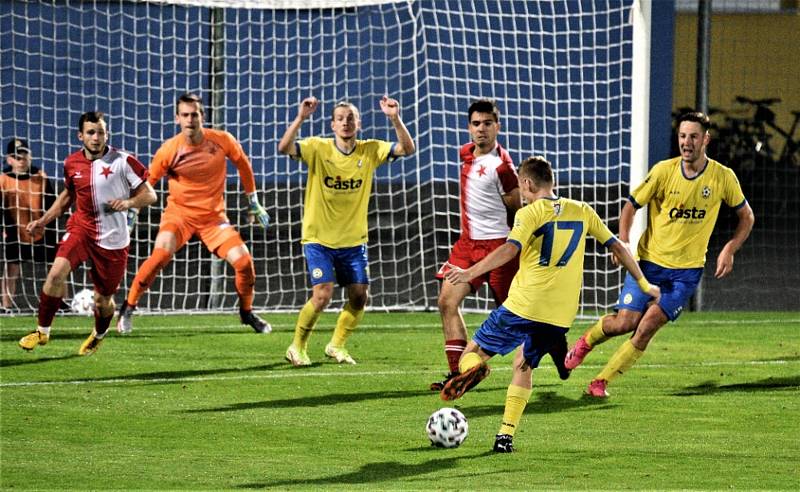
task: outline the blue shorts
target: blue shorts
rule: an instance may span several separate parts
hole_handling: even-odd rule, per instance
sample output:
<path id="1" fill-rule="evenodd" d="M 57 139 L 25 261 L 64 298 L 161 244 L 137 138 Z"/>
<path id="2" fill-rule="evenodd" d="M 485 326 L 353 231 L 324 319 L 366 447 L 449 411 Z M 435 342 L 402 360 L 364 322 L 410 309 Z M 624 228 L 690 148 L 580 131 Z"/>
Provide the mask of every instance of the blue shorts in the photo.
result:
<path id="1" fill-rule="evenodd" d="M 701 279 L 703 268 L 677 269 L 665 268 L 649 261 L 641 260 L 639 264 L 645 276 L 650 283 L 658 286 L 661 291 L 661 297 L 658 304 L 670 321 L 675 321 L 695 291 Z M 624 309 L 639 312 L 644 312 L 648 302 L 653 298 L 640 290 L 636 281 L 629 272 L 626 276 L 615 310 Z"/>
<path id="2" fill-rule="evenodd" d="M 489 316 L 473 336 L 473 341 L 479 345 L 484 352 L 491 356 L 497 354 L 506 355 L 523 343 L 524 358 L 532 369 L 537 367 L 541 359 L 557 342 L 565 337 L 568 329 L 519 317 L 503 306 L 501 306 L 491 312 Z"/>
<path id="3" fill-rule="evenodd" d="M 366 245 L 344 248 L 331 248 L 315 243 L 308 243 L 303 246 L 310 281 L 312 286 L 323 283 L 336 282 L 343 287 L 352 284 L 369 284 Z"/>

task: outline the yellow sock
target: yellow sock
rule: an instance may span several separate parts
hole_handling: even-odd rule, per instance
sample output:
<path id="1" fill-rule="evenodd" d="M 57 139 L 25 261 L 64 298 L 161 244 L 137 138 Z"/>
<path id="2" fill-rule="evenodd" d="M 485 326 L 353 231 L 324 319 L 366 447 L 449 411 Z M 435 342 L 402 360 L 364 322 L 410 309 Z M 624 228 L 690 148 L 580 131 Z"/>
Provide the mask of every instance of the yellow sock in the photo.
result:
<path id="1" fill-rule="evenodd" d="M 364 315 L 364 309 L 356 310 L 348 303 L 343 308 L 337 320 L 337 323 L 331 340 L 331 344 L 336 347 L 343 347 L 350 336 L 362 319 Z"/>
<path id="2" fill-rule="evenodd" d="M 644 352 L 634 347 L 629 338 L 624 342 L 614 354 L 603 369 L 595 379 L 603 379 L 609 381 L 622 374 L 635 364 L 636 361 L 642 356 Z"/>
<path id="3" fill-rule="evenodd" d="M 474 352 L 469 352 L 464 354 L 461 358 L 459 362 L 459 372 L 463 373 L 476 366 L 482 363 L 482 359 L 478 354 Z"/>
<path id="4" fill-rule="evenodd" d="M 315 325 L 321 314 L 321 312 L 317 312 L 312 302 L 308 301 L 301 310 L 298 316 L 296 324 L 293 345 L 302 350 L 307 350 L 308 340 Z"/>
<path id="5" fill-rule="evenodd" d="M 609 338 L 603 331 L 603 320 L 606 318 L 603 316 L 586 332 L 585 337 L 586 342 L 590 347 L 594 347 L 604 342 Z"/>
<path id="6" fill-rule="evenodd" d="M 502 423 L 498 434 L 506 434 L 514 436 L 515 431 L 518 426 L 527 403 L 533 390 L 512 384 L 508 387 Z"/>

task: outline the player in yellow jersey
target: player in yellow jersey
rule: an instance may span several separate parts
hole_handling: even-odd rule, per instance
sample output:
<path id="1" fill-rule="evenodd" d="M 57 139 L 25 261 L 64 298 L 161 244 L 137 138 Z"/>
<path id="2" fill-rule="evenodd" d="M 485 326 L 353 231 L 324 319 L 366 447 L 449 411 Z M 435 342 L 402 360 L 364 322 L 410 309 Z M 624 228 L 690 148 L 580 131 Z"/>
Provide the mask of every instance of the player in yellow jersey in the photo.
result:
<path id="1" fill-rule="evenodd" d="M 295 141 L 302 123 L 315 112 L 319 103 L 315 97 L 306 98 L 301 103 L 297 116 L 287 129 L 278 146 L 279 152 L 308 164 L 308 175 L 305 193 L 302 242 L 312 289 L 311 297 L 300 311 L 296 325 L 294 339 L 286 352 L 286 359 L 296 366 L 307 366 L 311 364 L 307 351 L 308 339 L 319 317 L 332 298 L 335 281 L 347 289 L 348 299 L 338 318 L 332 338 L 325 348 L 325 354 L 340 363 L 356 364 L 345 346 L 345 342 L 362 318 L 368 297 L 367 249 L 367 212 L 374 172 L 377 167 L 398 157 L 410 155 L 415 151 L 415 144 L 400 117 L 399 102 L 385 95 L 380 101 L 380 107 L 395 129 L 398 142 L 392 143 L 380 140 L 357 140 L 361 125 L 359 110 L 350 102 L 339 102 L 333 109 L 331 123 L 334 138 L 311 137 Z"/>
<path id="2" fill-rule="evenodd" d="M 507 392 L 502 424 L 495 440 L 494 452 L 513 452 L 512 438 L 531 393 L 532 371 L 547 352 L 565 336 L 576 315 L 581 290 L 586 236 L 591 235 L 619 257 L 622 264 L 636 281 L 641 291 L 658 299 L 660 289 L 650 285 L 627 248 L 619 242 L 587 203 L 555 196 L 553 172 L 549 162 L 542 157 L 531 157 L 522 162 L 519 169 L 519 187 L 525 206 L 517 212 L 507 242 L 478 263 L 466 270 L 455 267 L 444 276 L 448 282 L 465 283 L 511 260 L 519 253 L 519 269 L 512 282 L 507 300 L 491 313 L 468 344 L 459 364 L 461 373 L 447 382 L 441 393 L 442 400 L 452 400 L 460 397 L 489 374 L 487 360 L 497 354 L 506 355 L 522 344 L 514 359 L 512 380 Z"/>
<path id="3" fill-rule="evenodd" d="M 718 162 L 708 158 L 705 153 L 710 137 L 708 131 L 711 122 L 705 114 L 693 111 L 678 118 L 678 141 L 681 155 L 654 165 L 645 180 L 633 191 L 620 216 L 620 239 L 627 244 L 635 211 L 648 204 L 647 228 L 638 244 L 638 255 L 641 268 L 650 280 L 661 288 L 662 296 L 657 302 L 638 291 L 629 274 L 621 290 L 615 313 L 600 318 L 577 342 L 565 359 L 565 366 L 570 369 L 577 367 L 594 347 L 612 337 L 634 332 L 632 337 L 624 342 L 588 387 L 587 393 L 598 398 L 607 397 L 606 387 L 612 379 L 628 370 L 640 357 L 657 331 L 669 321 L 675 321 L 699 284 L 703 269 L 708 244 L 722 202 L 735 209 L 738 219 L 736 230 L 717 258 L 715 278 L 723 278 L 732 271 L 734 256 L 751 232 L 754 222 L 753 212 L 746 200 L 734 172 Z"/>

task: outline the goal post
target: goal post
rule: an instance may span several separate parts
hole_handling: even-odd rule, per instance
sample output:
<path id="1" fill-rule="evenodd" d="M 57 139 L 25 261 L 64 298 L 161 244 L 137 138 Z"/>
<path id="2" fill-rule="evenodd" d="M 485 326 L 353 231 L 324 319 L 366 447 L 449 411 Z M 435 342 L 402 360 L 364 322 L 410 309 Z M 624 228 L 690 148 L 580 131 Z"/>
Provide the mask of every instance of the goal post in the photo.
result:
<path id="1" fill-rule="evenodd" d="M 370 310 L 436 310 L 438 287 L 434 274 L 459 235 L 459 146 L 468 141 L 466 111 L 473 99 L 493 97 L 501 109 L 500 141 L 516 162 L 540 153 L 554 164 L 558 194 L 588 201 L 615 232 L 620 207 L 636 174 L 630 163 L 646 165 L 647 115 L 639 105 L 649 97 L 634 60 L 650 55 L 636 44 L 638 11 L 649 5 L 649 0 L 561 1 L 492 0 L 480 1 L 281 0 L 263 1 L 58 1 L 6 1 L 0 5 L 3 138 L 22 136 L 33 146 L 35 164 L 45 169 L 61 190 L 63 158 L 77 147 L 74 126 L 80 113 L 94 108 L 108 114 L 112 145 L 127 149 L 147 164 L 160 144 L 175 133 L 174 100 L 186 90 L 201 94 L 214 120 L 206 122 L 236 135 L 253 163 L 259 196 L 274 222 L 266 232 L 247 222 L 245 198 L 235 168 L 228 166 L 228 215 L 253 253 L 257 275 L 255 309 L 275 311 L 298 310 L 310 292 L 300 240 L 306 166 L 277 154 L 276 145 L 304 97 L 315 95 L 322 106 L 302 127 L 299 137 L 330 134 L 330 113 L 333 103 L 347 98 L 362 111 L 362 138 L 395 139 L 393 130 L 377 103 L 384 93 L 399 99 L 403 118 L 417 144 L 417 153 L 380 168 L 374 180 L 369 215 Z M 141 312 L 233 311 L 237 306 L 232 269 L 226 264 L 214 266 L 214 256 L 193 239 L 160 274 L 140 303 Z M 603 248 L 589 240 L 580 315 L 590 316 L 613 306 L 623 275 L 610 264 Z M 166 199 L 166 179 L 156 186 L 160 201 L 140 213 L 126 278 L 117 300 L 121 301 L 139 265 L 149 255 Z M 46 270 L 28 265 L 15 299 L 22 311 L 33 312 Z M 485 310 L 494 306 L 486 287 L 464 301 L 467 310 Z M 73 275 L 74 292 L 92 284 L 82 269 Z M 345 298 L 339 293 L 331 306 L 339 307 Z"/>

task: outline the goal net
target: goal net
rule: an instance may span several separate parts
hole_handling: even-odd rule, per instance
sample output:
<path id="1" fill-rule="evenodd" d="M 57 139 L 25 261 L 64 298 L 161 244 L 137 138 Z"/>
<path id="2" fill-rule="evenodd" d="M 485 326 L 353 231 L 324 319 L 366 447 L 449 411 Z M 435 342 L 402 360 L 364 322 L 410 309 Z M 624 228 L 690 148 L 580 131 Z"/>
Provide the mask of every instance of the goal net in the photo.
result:
<path id="1" fill-rule="evenodd" d="M 362 138 L 396 139 L 377 102 L 384 93 L 399 99 L 403 118 L 417 144 L 417 153 L 380 168 L 375 178 L 369 216 L 370 308 L 385 310 L 435 310 L 439 286 L 434 276 L 459 234 L 459 146 L 468 141 L 466 109 L 475 98 L 495 98 L 501 110 L 501 141 L 516 163 L 533 154 L 543 155 L 555 165 L 558 194 L 590 202 L 614 231 L 621 202 L 629 193 L 632 111 L 632 0 L 584 1 L 467 0 L 453 1 L 328 1 L 152 2 L 59 0 L 55 1 L 7 1 L 0 4 L 3 144 L 14 135 L 29 141 L 35 161 L 54 181 L 56 193 L 63 188 L 63 157 L 78 148 L 76 118 L 87 109 L 106 112 L 113 145 L 130 151 L 147 164 L 162 142 L 176 133 L 173 102 L 180 93 L 192 90 L 205 98 L 207 123 L 228 130 L 238 138 L 253 162 L 260 199 L 274 220 L 267 232 L 247 223 L 246 204 L 236 170 L 228 166 L 228 215 L 253 252 L 257 277 L 255 307 L 260 310 L 294 310 L 303 305 L 310 291 L 300 241 L 306 166 L 276 153 L 277 144 L 304 97 L 315 95 L 322 106 L 303 126 L 299 137 L 330 134 L 330 112 L 335 101 L 348 99 L 362 111 Z M 139 305 L 143 312 L 173 312 L 236 309 L 232 267 L 217 262 L 201 243 L 193 239 L 161 273 Z M 589 240 L 581 313 L 607 309 L 614 304 L 623 274 L 611 265 L 603 248 Z M 139 265 L 150 254 L 166 198 L 166 179 L 156 186 L 160 201 L 142 212 L 132 241 L 128 273 L 116 299 L 120 303 Z M 23 312 L 34 310 L 47 266 L 25 261 L 14 301 Z M 466 309 L 483 310 L 494 306 L 485 287 L 465 302 Z M 71 293 L 92 285 L 87 270 L 73 272 Z M 342 304 L 343 294 L 336 295 L 332 308 Z M 54 225 L 63 232 L 64 218 Z"/>

